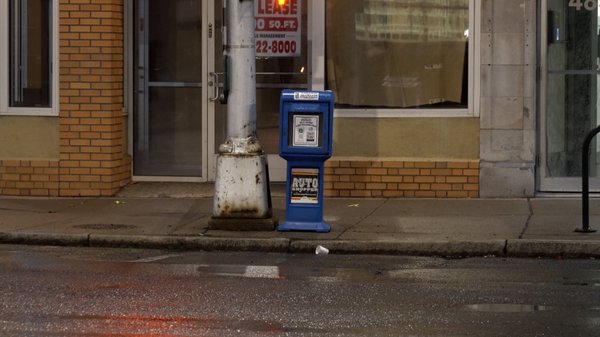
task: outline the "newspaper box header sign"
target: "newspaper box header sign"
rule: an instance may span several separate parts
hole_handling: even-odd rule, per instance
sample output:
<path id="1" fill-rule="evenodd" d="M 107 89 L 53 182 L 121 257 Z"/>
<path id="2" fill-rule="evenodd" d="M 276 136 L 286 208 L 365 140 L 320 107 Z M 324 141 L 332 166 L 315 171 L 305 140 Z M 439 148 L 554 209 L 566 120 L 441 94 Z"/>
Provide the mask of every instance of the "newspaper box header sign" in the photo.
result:
<path id="1" fill-rule="evenodd" d="M 279 5 L 277 0 L 255 0 L 255 25 L 256 57 L 292 57 L 301 55 L 301 0 L 287 0 L 284 5 Z"/>

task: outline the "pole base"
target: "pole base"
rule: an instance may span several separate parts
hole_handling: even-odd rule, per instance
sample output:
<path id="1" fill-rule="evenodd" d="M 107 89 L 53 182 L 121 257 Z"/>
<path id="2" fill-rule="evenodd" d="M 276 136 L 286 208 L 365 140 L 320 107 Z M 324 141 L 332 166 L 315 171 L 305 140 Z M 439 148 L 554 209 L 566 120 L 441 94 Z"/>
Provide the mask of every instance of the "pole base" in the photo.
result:
<path id="1" fill-rule="evenodd" d="M 294 222 L 286 221 L 278 226 L 278 231 L 286 232 L 293 231 L 309 231 L 321 233 L 328 233 L 331 229 L 330 225 L 324 222 Z"/>
<path id="2" fill-rule="evenodd" d="M 594 233 L 598 231 L 590 228 L 586 229 L 582 229 L 578 228 L 574 230 L 574 232 L 579 233 Z"/>
<path id="3" fill-rule="evenodd" d="M 221 154 L 217 159 L 217 173 L 215 181 L 215 192 L 213 200 L 213 218 L 238 219 L 265 219 L 272 217 L 272 208 L 269 188 L 268 169 L 266 155 L 244 155 L 246 156 Z"/>

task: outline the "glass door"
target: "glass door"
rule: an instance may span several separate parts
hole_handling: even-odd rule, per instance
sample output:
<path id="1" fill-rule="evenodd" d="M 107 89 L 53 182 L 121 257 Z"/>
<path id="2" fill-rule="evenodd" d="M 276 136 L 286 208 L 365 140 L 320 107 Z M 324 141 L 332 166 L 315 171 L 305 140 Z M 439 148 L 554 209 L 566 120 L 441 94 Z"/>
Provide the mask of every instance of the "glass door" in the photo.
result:
<path id="1" fill-rule="evenodd" d="M 542 2 L 541 43 L 541 124 L 541 153 L 539 167 L 540 190 L 547 192 L 572 192 L 581 191 L 581 165 L 582 145 L 587 133 L 598 124 L 600 111 L 598 96 L 598 77 L 600 73 L 600 66 L 598 37 L 600 32 L 598 4 L 597 0 L 546 0 Z M 597 139 L 593 144 L 590 160 L 590 186 L 592 190 L 600 191 L 600 179 L 597 178 L 600 171 L 600 157 L 597 153 L 600 144 Z"/>
<path id="2" fill-rule="evenodd" d="M 205 180 L 207 168 L 207 88 L 205 84 L 207 76 L 207 26 L 208 3 L 201 0 L 135 0 L 134 5 L 134 81 L 133 174 L 137 177 L 156 177 L 189 180 Z"/>

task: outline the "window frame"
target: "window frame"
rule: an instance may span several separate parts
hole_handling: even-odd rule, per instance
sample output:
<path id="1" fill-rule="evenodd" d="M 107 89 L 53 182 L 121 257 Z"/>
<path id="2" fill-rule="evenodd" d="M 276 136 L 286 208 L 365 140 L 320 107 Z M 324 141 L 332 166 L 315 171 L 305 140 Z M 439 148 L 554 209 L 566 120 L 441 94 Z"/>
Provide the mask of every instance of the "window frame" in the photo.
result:
<path id="1" fill-rule="evenodd" d="M 481 1 L 469 0 L 469 21 L 468 80 L 468 108 L 449 109 L 416 108 L 335 108 L 334 117 L 359 118 L 399 118 L 404 117 L 409 118 L 446 117 L 479 117 L 480 93 L 480 79 L 481 67 L 479 46 L 481 41 L 481 22 L 477 19 L 481 18 Z M 308 8 L 312 15 L 312 22 L 309 27 L 312 27 L 312 34 L 309 30 L 309 37 L 313 42 L 308 44 L 312 46 L 312 72 L 310 80 L 312 90 L 325 90 L 327 81 L 325 73 L 326 66 L 325 49 L 325 33 L 325 0 L 312 0 L 312 8 Z"/>
<path id="2" fill-rule="evenodd" d="M 9 78 L 10 65 L 9 48 L 9 1 L 2 1 L 0 9 L 0 52 L 0 82 L 0 115 L 17 116 L 59 116 L 59 98 L 59 0 L 49 0 L 52 4 L 51 8 L 52 12 L 51 51 L 52 58 L 51 63 L 51 98 L 50 107 L 10 107 L 9 104 Z"/>

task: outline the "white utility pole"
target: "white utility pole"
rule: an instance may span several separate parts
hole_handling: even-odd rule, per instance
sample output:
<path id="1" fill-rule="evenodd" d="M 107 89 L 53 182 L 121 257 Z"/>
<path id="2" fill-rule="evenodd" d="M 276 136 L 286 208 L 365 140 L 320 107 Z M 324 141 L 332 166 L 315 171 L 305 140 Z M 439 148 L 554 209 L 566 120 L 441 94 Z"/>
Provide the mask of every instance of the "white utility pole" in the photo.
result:
<path id="1" fill-rule="evenodd" d="M 272 219 L 272 210 L 269 185 L 267 160 L 256 134 L 256 89 L 254 0 L 226 0 L 225 54 L 229 61 L 228 72 L 229 80 L 229 94 L 227 98 L 227 126 L 225 143 L 220 145 L 217 166 L 213 211 L 210 227 L 216 229 L 239 230 L 273 230 L 276 224 Z"/>

